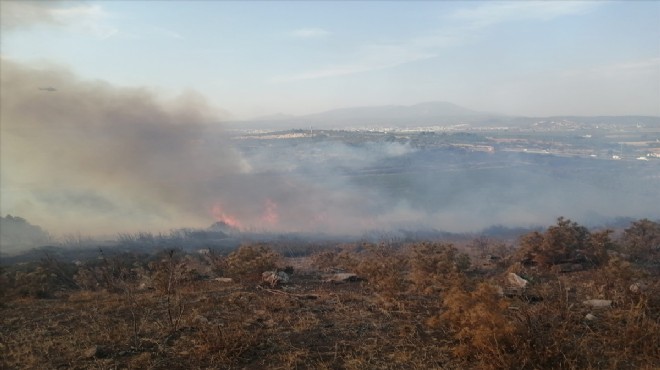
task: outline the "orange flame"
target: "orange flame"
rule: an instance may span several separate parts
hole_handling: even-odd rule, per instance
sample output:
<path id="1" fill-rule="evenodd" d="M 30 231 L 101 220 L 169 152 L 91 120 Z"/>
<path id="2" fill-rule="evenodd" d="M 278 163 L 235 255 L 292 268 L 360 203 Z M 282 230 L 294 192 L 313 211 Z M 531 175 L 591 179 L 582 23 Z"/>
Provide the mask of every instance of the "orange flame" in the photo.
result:
<path id="1" fill-rule="evenodd" d="M 265 205 L 265 209 L 261 217 L 261 220 L 266 223 L 272 225 L 277 224 L 279 220 L 279 215 L 277 209 L 277 203 L 276 203 L 270 199 L 266 199 Z"/>
<path id="2" fill-rule="evenodd" d="M 229 215 L 224 211 L 220 203 L 215 203 L 211 209 L 211 213 L 216 221 L 224 223 L 229 226 L 235 228 L 241 228 L 241 223 L 236 218 Z"/>

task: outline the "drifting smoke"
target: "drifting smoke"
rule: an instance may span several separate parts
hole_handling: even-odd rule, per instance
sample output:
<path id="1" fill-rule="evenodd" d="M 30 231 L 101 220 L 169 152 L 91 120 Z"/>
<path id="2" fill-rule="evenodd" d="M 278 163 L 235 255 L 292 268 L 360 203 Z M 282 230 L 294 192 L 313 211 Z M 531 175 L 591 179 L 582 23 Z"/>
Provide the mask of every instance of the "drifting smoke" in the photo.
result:
<path id="1" fill-rule="evenodd" d="M 656 206 L 660 201 L 656 180 L 660 174 L 660 165 L 645 162 L 642 166 L 628 166 L 607 161 L 520 154 L 503 152 L 490 154 L 448 149 L 433 150 L 417 149 L 408 144 L 384 140 L 364 141 L 357 145 L 349 145 L 341 141 L 329 139 L 317 140 L 311 139 L 293 144 L 290 140 L 258 146 L 243 145 L 239 147 L 251 168 L 253 177 L 278 178 L 271 173 L 286 174 L 288 193 L 270 194 L 270 199 L 278 201 L 279 225 L 289 230 L 339 232 L 358 232 L 369 230 L 388 232 L 401 229 L 413 230 L 434 229 L 456 232 L 473 232 L 495 225 L 526 227 L 552 224 L 557 217 L 564 216 L 586 224 L 595 224 L 619 217 L 660 217 Z"/>
<path id="2" fill-rule="evenodd" d="M 660 195 L 657 191 L 658 166 L 650 163 L 632 171 L 623 165 L 616 168 L 604 161 L 566 165 L 567 159 L 509 154 L 470 153 L 458 150 L 418 150 L 406 142 L 365 140 L 355 143 L 323 137 L 300 140 L 235 140 L 224 133 L 218 123 L 224 115 L 211 109 L 201 97 L 190 92 L 169 103 L 158 100 L 155 94 L 144 88 L 119 88 L 103 82 L 82 81 L 64 68 L 35 68 L 2 59 L 1 124 L 1 179 L 2 213 L 20 215 L 58 236 L 65 233 L 102 234 L 142 231 L 160 231 L 181 227 L 207 227 L 217 220 L 242 230 L 295 232 L 360 233 L 369 230 L 423 229 L 430 228 L 456 232 L 475 231 L 493 225 L 518 226 L 547 225 L 560 215 L 582 222 L 599 222 L 613 216 L 657 218 Z M 584 167 L 593 169 L 590 175 L 573 170 Z M 45 86 L 54 87 L 54 91 L 39 89 Z M 593 166 L 603 162 L 602 170 Z"/>
<path id="3" fill-rule="evenodd" d="M 188 94 L 170 102 L 159 101 L 155 94 L 146 89 L 116 87 L 101 81 L 83 81 L 66 69 L 53 67 L 38 68 L 3 59 L 1 77 L 2 164 L 1 169 L 2 213 L 20 215 L 58 235 L 79 232 L 96 235 L 149 230 L 159 231 L 180 227 L 206 227 L 216 220 L 248 230 L 350 232 L 372 228 L 378 220 L 374 213 L 384 202 L 375 191 L 358 187 L 338 175 L 339 168 L 358 169 L 385 157 L 405 153 L 408 149 L 396 144 L 366 150 L 331 144 L 315 147 L 315 158 L 326 158 L 316 162 L 298 163 L 274 148 L 261 148 L 247 161 L 229 143 L 218 124 L 219 118 L 199 95 Z M 43 86 L 53 87 L 54 91 L 44 90 Z M 297 168 L 287 172 L 286 167 Z"/>

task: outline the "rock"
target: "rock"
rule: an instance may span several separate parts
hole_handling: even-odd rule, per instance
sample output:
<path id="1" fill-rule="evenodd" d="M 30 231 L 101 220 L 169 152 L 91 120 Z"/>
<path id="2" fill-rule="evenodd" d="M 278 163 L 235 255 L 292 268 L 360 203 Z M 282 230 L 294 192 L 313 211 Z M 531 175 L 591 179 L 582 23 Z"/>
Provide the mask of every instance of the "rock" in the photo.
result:
<path id="1" fill-rule="evenodd" d="M 596 319 L 596 316 L 590 313 L 588 313 L 585 317 L 586 320 L 592 321 Z"/>
<path id="2" fill-rule="evenodd" d="M 509 273 L 507 278 L 510 285 L 511 284 L 513 287 L 518 288 L 525 288 L 529 282 L 516 274 L 514 273 Z"/>
<path id="3" fill-rule="evenodd" d="M 223 283 L 232 283 L 233 281 L 233 279 L 232 278 L 222 277 L 216 277 L 218 278 L 214 278 L 213 281 Z"/>
<path id="4" fill-rule="evenodd" d="M 648 284 L 647 284 L 643 282 L 637 282 L 635 283 L 634 283 L 629 286 L 629 290 L 633 293 L 641 293 L 645 291 L 648 288 Z"/>
<path id="5" fill-rule="evenodd" d="M 354 273 L 337 273 L 325 279 L 324 278 L 324 282 L 337 283 L 356 282 L 362 280 Z"/>
<path id="6" fill-rule="evenodd" d="M 607 308 L 611 307 L 612 302 L 611 300 L 595 299 L 589 299 L 591 300 L 587 300 L 583 301 L 583 304 L 589 306 L 596 308 Z"/>
<path id="7" fill-rule="evenodd" d="M 267 271 L 262 274 L 262 282 L 270 284 L 273 288 L 279 284 L 285 284 L 289 282 L 290 278 L 286 272 L 282 271 Z"/>
<path id="8" fill-rule="evenodd" d="M 94 358 L 104 358 L 109 357 L 110 353 L 109 349 L 103 346 L 95 345 L 85 350 L 85 351 L 83 355 L 84 357 L 89 359 Z"/>
<path id="9" fill-rule="evenodd" d="M 155 290 L 155 289 L 151 284 L 146 282 L 139 283 L 138 290 L 143 291 L 151 290 Z"/>

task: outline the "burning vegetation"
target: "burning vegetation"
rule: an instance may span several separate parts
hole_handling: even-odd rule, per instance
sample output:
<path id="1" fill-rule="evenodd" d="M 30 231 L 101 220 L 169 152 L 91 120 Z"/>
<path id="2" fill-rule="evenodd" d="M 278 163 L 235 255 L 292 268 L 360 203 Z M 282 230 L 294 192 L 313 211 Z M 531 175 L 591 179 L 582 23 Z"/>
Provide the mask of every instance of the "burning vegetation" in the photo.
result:
<path id="1" fill-rule="evenodd" d="M 412 241 L 394 240 L 378 243 L 276 241 L 245 243 L 237 248 L 197 248 L 195 252 L 183 245 L 136 249 L 127 244 L 140 238 L 124 237 L 125 247 L 97 250 L 94 258 L 72 261 L 56 257 L 53 250 L 44 250 L 40 260 L 2 266 L 2 295 L 0 341 L 3 368 L 124 368 L 128 369 L 191 368 L 281 368 L 350 369 L 380 368 L 519 369 L 557 368 L 578 369 L 654 369 L 660 367 L 660 224 L 643 219 L 618 232 L 591 230 L 562 217 L 546 230 L 526 233 L 515 242 L 480 237 L 470 241 L 442 240 Z M 222 219 L 217 223 L 224 228 L 235 226 Z"/>

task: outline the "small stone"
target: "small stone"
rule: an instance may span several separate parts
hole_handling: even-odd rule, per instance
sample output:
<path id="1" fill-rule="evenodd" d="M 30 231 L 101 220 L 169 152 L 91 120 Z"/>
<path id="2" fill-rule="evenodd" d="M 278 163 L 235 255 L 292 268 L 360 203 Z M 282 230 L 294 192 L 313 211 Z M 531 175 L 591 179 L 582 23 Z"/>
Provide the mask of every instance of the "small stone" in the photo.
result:
<path id="1" fill-rule="evenodd" d="M 326 282 L 335 283 L 339 283 L 352 282 L 359 281 L 360 279 L 357 274 L 353 273 L 337 273 L 329 277 L 324 280 Z"/>
<path id="2" fill-rule="evenodd" d="M 528 283 L 529 282 L 525 279 L 514 273 L 509 273 L 508 276 L 508 283 L 517 288 L 525 288 Z"/>
<path id="3" fill-rule="evenodd" d="M 585 317 L 586 320 L 592 321 L 596 319 L 596 316 L 590 313 L 588 313 Z"/>
<path id="4" fill-rule="evenodd" d="M 262 273 L 262 282 L 267 283 L 274 287 L 280 284 L 287 284 L 290 280 L 289 274 L 283 271 L 267 271 Z"/>
<path id="5" fill-rule="evenodd" d="M 96 345 L 95 345 L 85 350 L 84 355 L 85 358 L 105 358 L 109 356 L 110 352 L 107 348 L 102 346 Z"/>
<path id="6" fill-rule="evenodd" d="M 591 300 L 587 300 L 583 301 L 583 304 L 589 306 L 596 308 L 607 308 L 611 307 L 612 302 L 611 300 L 597 299 L 589 299 Z"/>

